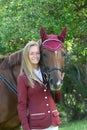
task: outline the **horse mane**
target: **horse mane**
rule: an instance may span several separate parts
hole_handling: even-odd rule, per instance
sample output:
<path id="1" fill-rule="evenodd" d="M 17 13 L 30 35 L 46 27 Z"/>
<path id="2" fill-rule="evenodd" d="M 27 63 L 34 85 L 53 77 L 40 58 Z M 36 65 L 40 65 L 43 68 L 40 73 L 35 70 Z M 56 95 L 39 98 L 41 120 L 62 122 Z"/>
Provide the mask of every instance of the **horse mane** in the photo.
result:
<path id="1" fill-rule="evenodd" d="M 1 56 L 0 59 L 0 68 L 4 69 L 9 67 L 10 66 L 8 65 L 13 66 L 17 64 L 21 64 L 22 50 L 20 50 L 18 51 L 13 53 L 7 56 Z"/>
<path id="2" fill-rule="evenodd" d="M 2 63 L 5 57 L 2 55 L 0 55 L 0 65 Z"/>
<path id="3" fill-rule="evenodd" d="M 9 57 L 9 63 L 12 67 L 13 66 L 17 64 L 20 64 L 21 62 L 22 54 L 22 50 L 20 50 L 16 52 L 11 54 Z"/>

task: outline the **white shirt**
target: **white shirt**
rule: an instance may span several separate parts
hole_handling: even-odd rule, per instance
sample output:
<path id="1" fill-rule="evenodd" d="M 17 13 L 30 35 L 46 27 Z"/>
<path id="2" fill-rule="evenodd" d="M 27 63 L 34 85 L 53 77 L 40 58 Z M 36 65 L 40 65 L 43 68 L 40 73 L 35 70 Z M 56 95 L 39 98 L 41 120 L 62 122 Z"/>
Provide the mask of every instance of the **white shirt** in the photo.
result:
<path id="1" fill-rule="evenodd" d="M 51 126 L 45 129 L 30 129 L 33 130 L 58 130 L 58 126 L 54 127 L 55 126 Z"/>
<path id="2" fill-rule="evenodd" d="M 43 82 L 42 73 L 41 74 L 41 69 L 40 68 L 37 70 L 38 69 L 34 69 L 34 72 L 37 77 Z"/>

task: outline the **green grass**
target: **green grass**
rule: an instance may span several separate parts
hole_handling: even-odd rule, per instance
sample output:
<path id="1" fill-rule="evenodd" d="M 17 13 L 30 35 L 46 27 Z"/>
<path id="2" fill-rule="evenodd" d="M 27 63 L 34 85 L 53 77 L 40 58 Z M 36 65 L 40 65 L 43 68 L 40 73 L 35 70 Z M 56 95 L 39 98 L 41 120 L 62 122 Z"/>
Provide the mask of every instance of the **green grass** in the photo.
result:
<path id="1" fill-rule="evenodd" d="M 68 123 L 65 124 L 60 126 L 59 129 L 60 130 L 87 130 L 87 120 L 82 120 L 80 121 L 76 121 Z"/>

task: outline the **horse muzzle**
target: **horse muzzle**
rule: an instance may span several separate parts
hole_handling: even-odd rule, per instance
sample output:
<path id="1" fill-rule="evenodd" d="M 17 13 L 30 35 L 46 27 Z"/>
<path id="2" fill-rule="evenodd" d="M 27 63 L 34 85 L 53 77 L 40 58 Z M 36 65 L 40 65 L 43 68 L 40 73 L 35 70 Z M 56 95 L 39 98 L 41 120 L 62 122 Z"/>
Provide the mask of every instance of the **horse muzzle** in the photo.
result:
<path id="1" fill-rule="evenodd" d="M 60 90 L 63 84 L 63 80 L 61 79 L 55 78 L 51 78 L 50 80 L 49 78 L 49 83 L 51 91 L 56 91 Z"/>

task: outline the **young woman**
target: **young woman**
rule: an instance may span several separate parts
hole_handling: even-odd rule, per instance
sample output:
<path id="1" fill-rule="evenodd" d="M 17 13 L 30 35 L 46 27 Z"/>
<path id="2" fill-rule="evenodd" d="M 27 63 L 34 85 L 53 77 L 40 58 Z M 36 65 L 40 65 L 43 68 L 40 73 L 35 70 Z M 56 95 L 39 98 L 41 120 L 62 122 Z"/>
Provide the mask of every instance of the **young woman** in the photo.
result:
<path id="1" fill-rule="evenodd" d="M 18 93 L 18 110 L 19 118 L 21 122 L 22 126 L 24 130 L 58 130 L 58 127 L 60 123 L 59 112 L 58 112 L 51 94 L 50 91 L 50 89 L 43 74 L 41 73 L 40 62 L 40 48 L 38 43 L 34 41 L 30 41 L 25 47 L 23 51 L 21 68 L 20 73 L 18 79 L 18 87 L 17 85 Z"/>

